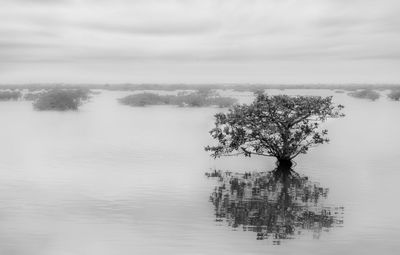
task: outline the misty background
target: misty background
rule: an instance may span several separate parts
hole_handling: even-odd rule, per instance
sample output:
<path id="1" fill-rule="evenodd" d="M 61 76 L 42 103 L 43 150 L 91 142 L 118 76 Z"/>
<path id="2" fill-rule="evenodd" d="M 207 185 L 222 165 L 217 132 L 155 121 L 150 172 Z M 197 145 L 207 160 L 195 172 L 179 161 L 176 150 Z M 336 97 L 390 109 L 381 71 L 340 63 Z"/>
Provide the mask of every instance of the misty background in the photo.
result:
<path id="1" fill-rule="evenodd" d="M 400 81 L 400 75 L 398 71 L 400 55 L 400 2 L 393 0 L 322 0 L 315 1 L 273 0 L 266 1 L 250 0 L 243 1 L 237 0 L 166 0 L 162 1 L 146 0 L 116 0 L 112 1 L 96 0 L 1 0 L 0 15 L 0 83 L 60 82 L 75 83 L 118 83 L 122 82 L 169 83 L 207 83 L 216 82 L 225 83 L 256 82 L 273 83 L 340 83 L 344 82 L 361 83 L 395 83 Z"/>

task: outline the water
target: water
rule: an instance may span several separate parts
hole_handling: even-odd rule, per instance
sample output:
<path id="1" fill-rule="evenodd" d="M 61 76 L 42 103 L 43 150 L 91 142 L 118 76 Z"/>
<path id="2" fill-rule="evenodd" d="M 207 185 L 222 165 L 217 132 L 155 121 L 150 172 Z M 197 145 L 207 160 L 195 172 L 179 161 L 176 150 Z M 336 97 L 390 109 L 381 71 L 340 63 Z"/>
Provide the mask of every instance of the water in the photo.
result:
<path id="1" fill-rule="evenodd" d="M 297 238 L 306 238 L 310 236 L 318 240 L 323 232 L 329 232 L 331 228 L 343 226 L 344 206 L 326 204 L 329 188 L 321 187 L 318 183 L 310 181 L 309 178 L 295 173 L 291 175 L 283 175 L 276 171 L 245 173 L 238 173 L 214 171 L 207 175 L 217 179 L 219 184 L 211 195 L 210 200 L 215 207 L 216 222 L 226 222 L 236 230 L 241 228 L 245 231 L 252 231 L 257 233 L 257 240 L 266 240 L 275 245 L 280 245 L 284 241 Z"/>
<path id="2" fill-rule="evenodd" d="M 345 104 L 346 118 L 331 120 L 326 123 L 331 140 L 330 144 L 323 145 L 296 159 L 296 170 L 329 190 L 326 203 L 345 207 L 343 227 L 331 228 L 317 239 L 307 235 L 284 241 L 279 245 L 274 245 L 264 240 L 257 240 L 254 232 L 234 229 L 224 222 L 216 221 L 213 204 L 208 200 L 217 181 L 204 177 L 204 173 L 214 168 L 239 172 L 273 170 L 275 161 L 265 158 L 241 158 L 231 157 L 218 160 L 212 160 L 202 148 L 211 142 L 208 132 L 213 126 L 213 115 L 221 109 L 209 108 L 190 109 L 186 108 L 162 107 L 133 108 L 117 104 L 115 99 L 127 93 L 103 91 L 77 112 L 34 112 L 29 102 L 0 102 L 0 254 L 11 255 L 122 254 L 343 254 L 355 253 L 364 254 L 400 254 L 400 218 L 398 201 L 400 169 L 399 103 L 389 101 L 384 97 L 375 102 L 357 99 L 327 90 L 287 90 L 274 93 L 334 95 L 335 102 Z M 240 96 L 241 102 L 251 102 L 251 93 L 230 93 Z"/>

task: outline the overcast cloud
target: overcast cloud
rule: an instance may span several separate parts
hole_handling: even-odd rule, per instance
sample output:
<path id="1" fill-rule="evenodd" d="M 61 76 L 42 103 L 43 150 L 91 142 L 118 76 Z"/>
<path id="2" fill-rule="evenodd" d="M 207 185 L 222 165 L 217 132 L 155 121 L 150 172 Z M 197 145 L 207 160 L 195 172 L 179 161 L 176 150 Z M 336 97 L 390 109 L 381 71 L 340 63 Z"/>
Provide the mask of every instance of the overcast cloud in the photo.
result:
<path id="1" fill-rule="evenodd" d="M 63 0 L 0 0 L 0 83 L 53 82 L 90 82 L 95 83 L 118 82 L 157 82 L 164 83 L 183 82 L 187 83 L 216 82 L 312 83 L 351 82 L 400 82 L 400 2 L 396 0 L 213 0 Z"/>

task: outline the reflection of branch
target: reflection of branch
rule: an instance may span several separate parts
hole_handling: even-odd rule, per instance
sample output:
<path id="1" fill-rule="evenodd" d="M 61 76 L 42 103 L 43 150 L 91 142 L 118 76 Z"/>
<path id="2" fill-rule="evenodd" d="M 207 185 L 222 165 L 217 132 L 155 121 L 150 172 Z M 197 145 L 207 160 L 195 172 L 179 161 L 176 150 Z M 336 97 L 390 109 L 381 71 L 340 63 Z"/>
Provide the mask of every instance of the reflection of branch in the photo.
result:
<path id="1" fill-rule="evenodd" d="M 215 207 L 216 220 L 220 222 L 226 219 L 232 227 L 236 228 L 241 226 L 245 229 L 257 232 L 257 239 L 260 240 L 272 238 L 272 240 L 291 239 L 297 234 L 310 232 L 319 233 L 324 229 L 343 224 L 342 215 L 339 210 L 343 210 L 343 207 L 328 207 L 323 205 L 322 202 L 327 196 L 327 189 L 320 187 L 315 183 L 309 182 L 308 177 L 302 176 L 291 170 L 291 175 L 276 175 L 273 171 L 269 172 L 236 174 L 230 172 L 225 174 L 220 173 L 213 175 L 219 179 L 220 185 L 216 186 L 214 192 L 210 198 Z M 312 235 L 316 238 L 320 235 Z M 311 202 L 314 206 L 309 206 Z"/>

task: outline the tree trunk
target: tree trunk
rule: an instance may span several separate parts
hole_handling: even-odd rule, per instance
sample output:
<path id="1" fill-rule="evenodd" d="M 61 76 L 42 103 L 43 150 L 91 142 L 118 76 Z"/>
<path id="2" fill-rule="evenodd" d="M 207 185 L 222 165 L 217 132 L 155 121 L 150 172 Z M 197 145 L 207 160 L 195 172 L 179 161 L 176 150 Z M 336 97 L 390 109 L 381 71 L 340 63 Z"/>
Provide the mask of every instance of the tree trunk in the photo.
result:
<path id="1" fill-rule="evenodd" d="M 290 174 L 291 170 L 292 165 L 293 167 L 293 162 L 289 159 L 282 158 L 278 158 L 277 166 L 277 171 L 281 171 L 279 172 L 286 174 Z"/>

